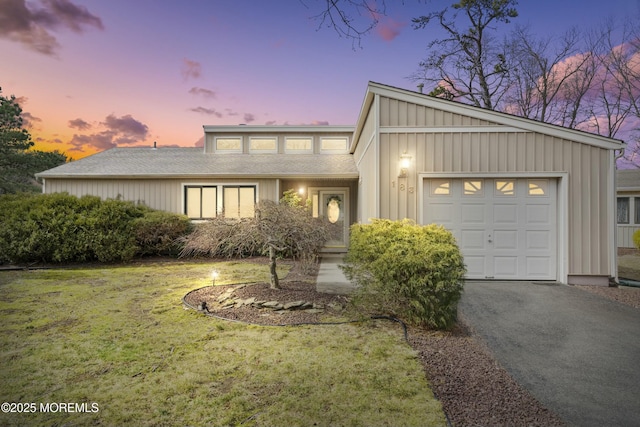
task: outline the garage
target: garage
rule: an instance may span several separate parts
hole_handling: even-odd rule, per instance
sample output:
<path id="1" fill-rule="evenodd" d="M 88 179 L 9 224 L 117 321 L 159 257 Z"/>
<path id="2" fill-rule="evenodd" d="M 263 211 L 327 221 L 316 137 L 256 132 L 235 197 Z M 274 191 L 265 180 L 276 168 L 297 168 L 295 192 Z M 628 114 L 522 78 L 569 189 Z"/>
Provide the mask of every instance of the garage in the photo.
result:
<path id="1" fill-rule="evenodd" d="M 557 267 L 557 181 L 553 178 L 470 177 L 466 178 L 432 178 L 423 180 L 423 224 L 434 223 L 441 224 L 454 233 L 464 257 L 468 270 L 467 279 L 524 280 L 555 280 Z"/>

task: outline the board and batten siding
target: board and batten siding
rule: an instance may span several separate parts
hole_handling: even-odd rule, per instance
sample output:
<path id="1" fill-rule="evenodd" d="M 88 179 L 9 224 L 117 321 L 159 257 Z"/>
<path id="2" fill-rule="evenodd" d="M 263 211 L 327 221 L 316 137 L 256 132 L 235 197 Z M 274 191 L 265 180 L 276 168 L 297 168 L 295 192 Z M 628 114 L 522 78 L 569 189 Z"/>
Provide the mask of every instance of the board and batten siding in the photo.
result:
<path id="1" fill-rule="evenodd" d="M 379 192 L 380 182 L 378 172 L 378 152 L 379 148 L 377 126 L 377 108 L 370 108 L 366 117 L 362 132 L 359 136 L 359 142 L 354 152 L 354 157 L 359 173 L 359 187 L 357 203 L 358 212 L 357 215 L 357 221 L 363 223 L 369 222 L 370 219 L 380 217 L 379 212 Z"/>
<path id="2" fill-rule="evenodd" d="M 616 219 L 611 217 L 612 161 L 610 150 L 548 135 L 504 127 L 501 131 L 500 125 L 380 96 L 379 101 L 373 103 L 372 110 L 379 104 L 379 192 L 377 209 L 380 217 L 394 219 L 410 218 L 419 222 L 420 208 L 421 174 L 456 174 L 471 176 L 528 176 L 543 177 L 547 172 L 549 177 L 567 182 L 558 183 L 567 200 L 558 200 L 558 207 L 567 210 L 567 275 L 586 275 L 615 276 L 615 272 L 611 271 L 609 251 L 612 229 L 608 225 Z M 407 178 L 398 178 L 400 155 L 411 155 L 411 165 Z M 418 127 L 426 128 L 424 132 L 416 131 Z M 474 127 L 466 132 L 464 127 Z"/>
<path id="3" fill-rule="evenodd" d="M 65 192 L 78 197 L 89 195 L 99 196 L 102 200 L 119 198 L 138 203 L 142 203 L 151 208 L 176 213 L 183 213 L 183 203 L 184 197 L 183 186 L 191 184 L 205 185 L 210 184 L 258 184 L 258 199 L 278 200 L 276 179 L 213 179 L 209 178 L 171 179 L 70 179 L 47 178 L 45 184 L 45 193 Z"/>

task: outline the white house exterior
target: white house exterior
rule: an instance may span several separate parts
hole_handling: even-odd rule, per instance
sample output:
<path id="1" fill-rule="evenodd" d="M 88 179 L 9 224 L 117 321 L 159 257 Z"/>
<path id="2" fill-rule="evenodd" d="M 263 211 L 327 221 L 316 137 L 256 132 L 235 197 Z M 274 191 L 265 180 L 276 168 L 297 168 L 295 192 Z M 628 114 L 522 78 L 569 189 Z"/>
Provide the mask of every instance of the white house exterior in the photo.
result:
<path id="1" fill-rule="evenodd" d="M 633 234 L 640 229 L 640 169 L 632 170 L 619 170 L 617 173 L 617 246 L 621 248 L 636 248 L 633 239 Z"/>
<path id="2" fill-rule="evenodd" d="M 412 219 L 419 223 L 441 223 L 457 236 L 471 279 L 539 280 L 606 285 L 616 274 L 616 231 L 615 152 L 624 146 L 617 140 L 555 126 L 370 82 L 355 126 L 205 126 L 205 148 L 117 148 L 43 172 L 46 193 L 65 191 L 76 195 L 93 194 L 105 198 L 119 197 L 141 202 L 158 209 L 187 214 L 196 220 L 219 215 L 236 216 L 253 215 L 253 202 L 263 199 L 278 200 L 287 189 L 297 189 L 312 200 L 313 214 L 326 217 L 332 208 L 331 220 L 343 224 L 344 234 L 328 245 L 331 251 L 347 250 L 349 224 L 377 218 Z"/>

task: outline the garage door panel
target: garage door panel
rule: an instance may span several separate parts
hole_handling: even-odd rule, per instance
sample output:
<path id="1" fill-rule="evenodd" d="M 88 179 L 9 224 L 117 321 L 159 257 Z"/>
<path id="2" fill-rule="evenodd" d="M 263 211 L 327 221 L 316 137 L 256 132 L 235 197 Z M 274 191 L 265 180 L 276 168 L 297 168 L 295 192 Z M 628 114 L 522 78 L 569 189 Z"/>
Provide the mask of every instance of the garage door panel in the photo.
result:
<path id="1" fill-rule="evenodd" d="M 551 248 L 552 236 L 550 232 L 542 230 L 540 231 L 526 231 L 525 248 L 528 250 L 542 250 L 549 251 Z"/>
<path id="2" fill-rule="evenodd" d="M 526 273 L 529 278 L 536 278 L 547 279 L 551 273 L 552 269 L 552 265 L 555 261 L 548 257 L 526 257 Z"/>
<path id="3" fill-rule="evenodd" d="M 530 204 L 525 205 L 525 212 L 526 224 L 539 224 L 546 225 L 550 224 L 551 216 L 551 207 L 548 205 Z"/>
<path id="4" fill-rule="evenodd" d="M 442 224 L 454 234 L 467 264 L 467 278 L 526 279 L 555 279 L 557 264 L 556 200 L 557 184 L 554 179 L 500 178 L 450 179 L 425 180 L 423 222 Z M 437 192 L 433 188 L 446 190 Z"/>
<path id="5" fill-rule="evenodd" d="M 430 207 L 430 213 L 432 218 L 431 222 L 444 225 L 445 226 L 453 224 L 455 207 L 453 203 L 445 203 L 441 202 L 436 204 L 432 204 Z"/>
<path id="6" fill-rule="evenodd" d="M 518 204 L 505 204 L 497 203 L 493 205 L 493 224 L 516 224 L 518 221 Z"/>
<path id="7" fill-rule="evenodd" d="M 518 275 L 518 256 L 494 256 L 493 259 L 493 272 L 495 278 L 516 278 Z"/>
<path id="8" fill-rule="evenodd" d="M 486 261 L 486 257 L 482 255 L 475 256 L 471 255 L 464 257 L 464 261 L 467 268 L 467 276 L 470 277 L 480 277 L 480 276 L 484 277 L 485 272 L 486 268 L 485 265 Z"/>
<path id="9" fill-rule="evenodd" d="M 460 237 L 459 242 L 460 246 L 470 250 L 482 250 L 486 249 L 487 240 L 485 237 L 485 230 L 471 230 L 467 229 L 460 231 Z"/>
<path id="10" fill-rule="evenodd" d="M 495 230 L 493 236 L 493 247 L 496 249 L 501 249 L 518 250 L 518 230 Z"/>
<path id="11" fill-rule="evenodd" d="M 486 217 L 486 211 L 484 203 L 461 203 L 460 209 L 461 221 L 462 224 L 474 224 L 485 225 L 487 220 Z"/>

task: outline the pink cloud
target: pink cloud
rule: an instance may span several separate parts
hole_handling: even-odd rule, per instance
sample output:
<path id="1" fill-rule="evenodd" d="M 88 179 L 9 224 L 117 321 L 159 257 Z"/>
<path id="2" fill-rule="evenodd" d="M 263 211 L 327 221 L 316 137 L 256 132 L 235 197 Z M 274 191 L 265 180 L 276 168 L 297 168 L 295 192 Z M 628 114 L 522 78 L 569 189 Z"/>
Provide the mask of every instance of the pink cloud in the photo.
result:
<path id="1" fill-rule="evenodd" d="M 199 87 L 193 87 L 189 90 L 189 94 L 202 96 L 206 98 L 214 98 L 216 97 L 216 93 L 214 91 L 207 89 Z"/>
<path id="2" fill-rule="evenodd" d="M 202 71 L 202 66 L 199 62 L 191 60 L 184 58 L 183 61 L 182 68 L 181 72 L 184 80 L 195 79 L 201 77 Z"/>
<path id="3" fill-rule="evenodd" d="M 43 54 L 54 56 L 60 46 L 56 38 L 50 33 L 60 28 L 65 28 L 77 33 L 83 33 L 86 27 L 93 27 L 103 31 L 104 27 L 100 18 L 90 13 L 85 6 L 79 6 L 68 0 L 41 0 L 42 8 L 35 8 L 32 2 L 27 5 L 26 0 L 3 0 L 0 10 L 0 37 L 23 44 L 30 49 Z"/>
<path id="4" fill-rule="evenodd" d="M 395 39 L 401 32 L 401 30 L 408 24 L 405 22 L 401 22 L 393 20 L 392 18 L 387 17 L 381 21 L 376 28 L 376 32 L 383 40 L 387 41 L 391 41 Z"/>
<path id="5" fill-rule="evenodd" d="M 113 114 L 106 117 L 104 122 L 99 123 L 103 129 L 92 134 L 75 134 L 69 142 L 72 147 L 70 151 L 84 152 L 86 148 L 101 151 L 121 145 L 132 145 L 144 141 L 148 137 L 149 131 L 148 126 L 128 115 L 117 117 Z M 88 124 L 80 119 L 70 121 L 77 125 Z"/>

